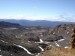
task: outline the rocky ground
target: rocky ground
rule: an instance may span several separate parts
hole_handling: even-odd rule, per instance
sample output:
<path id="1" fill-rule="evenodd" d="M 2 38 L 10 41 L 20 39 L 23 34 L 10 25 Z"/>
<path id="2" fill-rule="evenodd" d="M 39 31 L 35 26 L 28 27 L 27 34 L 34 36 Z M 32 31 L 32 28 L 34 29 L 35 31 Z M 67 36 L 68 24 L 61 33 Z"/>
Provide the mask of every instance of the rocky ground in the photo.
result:
<path id="1" fill-rule="evenodd" d="M 2 27 L 1 25 L 0 30 L 0 55 L 3 56 L 39 56 L 41 52 L 44 52 L 47 46 L 53 46 L 57 47 L 68 48 L 68 45 L 70 44 L 68 44 L 71 38 L 72 32 L 75 25 L 73 24 L 62 24 L 64 25 L 59 25 L 55 27 L 50 27 L 36 26 L 28 27 L 20 26 L 20 25 L 17 27 L 13 26 L 15 27 L 10 26 L 12 27 Z"/>
<path id="2" fill-rule="evenodd" d="M 51 46 L 46 47 L 46 48 L 44 52 L 41 52 L 40 56 L 75 56 L 75 29 L 74 27 L 73 33 L 69 42 L 68 48 L 59 47 Z"/>

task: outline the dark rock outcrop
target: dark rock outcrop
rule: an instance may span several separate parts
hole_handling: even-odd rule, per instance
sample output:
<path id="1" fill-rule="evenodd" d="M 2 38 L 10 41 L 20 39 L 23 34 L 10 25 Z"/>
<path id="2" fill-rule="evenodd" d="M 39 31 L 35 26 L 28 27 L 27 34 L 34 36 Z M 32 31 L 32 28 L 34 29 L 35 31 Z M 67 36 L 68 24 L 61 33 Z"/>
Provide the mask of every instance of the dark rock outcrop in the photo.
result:
<path id="1" fill-rule="evenodd" d="M 72 36 L 71 43 L 72 46 L 70 47 L 75 48 L 75 28 L 74 28 Z"/>

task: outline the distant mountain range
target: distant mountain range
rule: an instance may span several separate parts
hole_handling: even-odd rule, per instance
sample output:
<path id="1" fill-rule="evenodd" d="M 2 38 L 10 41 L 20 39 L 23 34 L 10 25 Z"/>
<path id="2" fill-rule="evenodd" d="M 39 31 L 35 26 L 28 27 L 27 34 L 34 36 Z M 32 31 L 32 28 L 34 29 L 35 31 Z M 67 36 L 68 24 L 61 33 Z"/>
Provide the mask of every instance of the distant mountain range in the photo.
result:
<path id="1" fill-rule="evenodd" d="M 75 24 L 75 22 L 65 22 L 57 21 L 53 21 L 41 20 L 32 21 L 30 20 L 21 20 L 9 19 L 0 19 L 0 21 L 3 21 L 13 23 L 17 23 L 23 26 L 55 26 L 61 24 Z"/>
<path id="2" fill-rule="evenodd" d="M 10 27 L 18 27 L 22 26 L 16 23 L 11 23 L 3 21 L 1 21 L 0 24 L 0 28 L 4 28 L 5 26 L 5 28 Z"/>

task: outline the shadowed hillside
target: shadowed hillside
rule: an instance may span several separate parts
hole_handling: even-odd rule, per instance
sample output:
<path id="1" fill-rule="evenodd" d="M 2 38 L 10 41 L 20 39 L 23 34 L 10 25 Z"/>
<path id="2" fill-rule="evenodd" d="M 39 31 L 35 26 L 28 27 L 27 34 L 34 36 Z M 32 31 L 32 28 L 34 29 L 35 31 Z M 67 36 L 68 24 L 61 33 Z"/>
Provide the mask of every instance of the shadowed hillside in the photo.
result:
<path id="1" fill-rule="evenodd" d="M 18 27 L 22 26 L 16 23 L 12 23 L 1 21 L 0 24 L 0 28 L 5 27 L 5 28 L 10 27 Z"/>

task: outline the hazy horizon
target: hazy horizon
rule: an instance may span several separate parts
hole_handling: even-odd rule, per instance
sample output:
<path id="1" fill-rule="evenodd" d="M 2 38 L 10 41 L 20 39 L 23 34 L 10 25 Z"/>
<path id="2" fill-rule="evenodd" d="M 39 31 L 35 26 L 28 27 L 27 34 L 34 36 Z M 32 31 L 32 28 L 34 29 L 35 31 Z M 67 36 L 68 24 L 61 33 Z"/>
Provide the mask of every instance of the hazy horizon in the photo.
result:
<path id="1" fill-rule="evenodd" d="M 0 19 L 17 19 L 17 20 L 21 19 L 28 20 L 41 20 L 56 21 L 62 21 L 75 22 L 75 10 L 74 12 L 75 8 L 74 5 L 75 5 L 74 1 L 75 3 L 75 0 L 0 0 Z"/>

